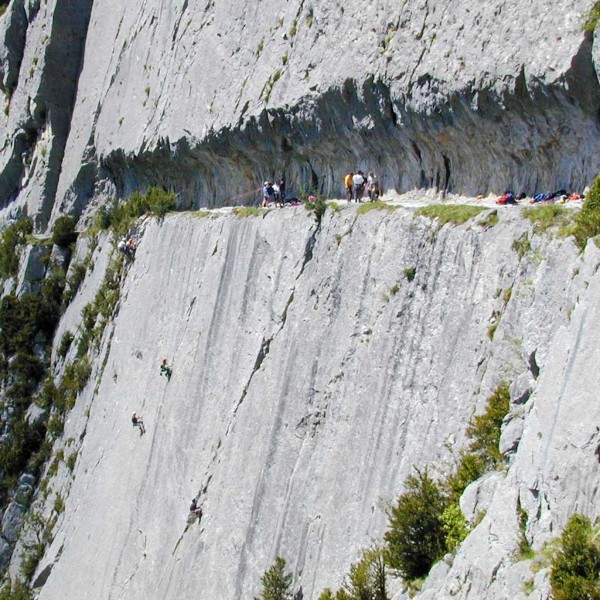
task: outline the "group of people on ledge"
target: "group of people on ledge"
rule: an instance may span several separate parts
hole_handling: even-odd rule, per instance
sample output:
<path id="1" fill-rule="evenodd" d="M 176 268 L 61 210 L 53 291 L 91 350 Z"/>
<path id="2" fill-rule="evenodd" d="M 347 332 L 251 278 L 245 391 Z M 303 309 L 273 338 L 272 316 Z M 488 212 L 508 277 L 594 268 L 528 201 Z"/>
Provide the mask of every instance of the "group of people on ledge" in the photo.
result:
<path id="1" fill-rule="evenodd" d="M 381 194 L 381 190 L 377 176 L 371 171 L 366 177 L 363 172 L 359 170 L 355 173 L 350 171 L 344 178 L 344 187 L 347 199 L 349 202 L 353 200 L 359 203 L 367 199 L 373 201 L 378 199 Z M 262 186 L 262 198 L 261 207 L 266 208 L 272 206 L 282 207 L 286 205 L 296 205 L 301 203 L 296 197 L 291 198 L 286 196 L 286 181 L 283 176 L 279 181 L 265 181 Z M 313 201 L 317 198 L 313 195 L 308 196 L 308 202 Z"/>
<path id="2" fill-rule="evenodd" d="M 353 201 L 359 203 L 368 198 L 371 201 L 377 200 L 381 192 L 377 177 L 373 172 L 369 172 L 367 177 L 364 176 L 363 172 L 359 170 L 355 173 L 351 172 L 346 175 L 344 179 L 344 184 L 346 192 L 347 202 Z"/>
<path id="3" fill-rule="evenodd" d="M 283 207 L 286 201 L 286 182 L 284 176 L 279 180 L 274 182 L 266 181 L 264 183 L 262 189 L 263 198 L 261 206 L 265 208 L 273 205 Z"/>
<path id="4" fill-rule="evenodd" d="M 133 260 L 137 247 L 137 243 L 134 236 L 124 237 L 118 242 L 117 247 L 118 251 L 124 255 L 130 260 Z"/>

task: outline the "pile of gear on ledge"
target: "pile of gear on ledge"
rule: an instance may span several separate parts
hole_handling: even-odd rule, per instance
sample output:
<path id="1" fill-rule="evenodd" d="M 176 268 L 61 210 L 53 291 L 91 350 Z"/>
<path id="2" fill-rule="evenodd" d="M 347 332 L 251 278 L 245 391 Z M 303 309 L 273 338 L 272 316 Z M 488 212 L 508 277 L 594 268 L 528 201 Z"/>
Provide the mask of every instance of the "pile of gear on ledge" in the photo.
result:
<path id="1" fill-rule="evenodd" d="M 557 191 L 541 193 L 537 194 L 530 198 L 524 193 L 521 193 L 515 196 L 512 191 L 507 191 L 495 201 L 500 205 L 516 205 L 524 202 L 530 204 L 542 203 L 563 204 L 570 201 L 583 200 L 584 194 L 570 193 L 563 189 Z"/>

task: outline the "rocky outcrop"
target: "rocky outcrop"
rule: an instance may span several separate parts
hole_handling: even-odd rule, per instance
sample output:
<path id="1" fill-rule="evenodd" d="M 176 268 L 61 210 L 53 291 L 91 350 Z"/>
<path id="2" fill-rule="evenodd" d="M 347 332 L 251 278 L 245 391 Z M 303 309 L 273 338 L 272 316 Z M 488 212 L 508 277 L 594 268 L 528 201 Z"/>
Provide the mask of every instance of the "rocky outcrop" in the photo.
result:
<path id="1" fill-rule="evenodd" d="M 22 529 L 25 515 L 29 506 L 35 483 L 35 479 L 32 475 L 25 473 L 20 477 L 15 490 L 15 495 L 12 501 L 8 505 L 2 516 L 1 522 L 0 551 L 0 570 L 5 571 L 9 565 L 15 544 Z"/>
<path id="2" fill-rule="evenodd" d="M 63 163 L 65 147 L 71 124 L 71 118 L 83 57 L 83 50 L 93 0 L 69 1 L 14 0 L 0 22 L 4 29 L 4 47 L 0 57 L 0 68 L 5 96 L 3 127 L 5 140 L 0 156 L 0 203 L 14 213 L 16 209 L 26 207 L 41 228 L 47 224 L 54 205 L 57 185 Z"/>
<path id="3" fill-rule="evenodd" d="M 475 7 L 467 2 L 449 4 L 438 0 L 409 0 L 400 6 L 390 0 L 374 6 L 270 0 L 251 8 L 234 2 L 222 7 L 185 1 L 172 5 L 159 0 L 116 7 L 103 0 L 68 3 L 44 1 L 34 16 L 23 7 L 23 0 L 15 0 L 4 19 L 5 43 L 2 58 L 5 85 L 14 87 L 7 119 L 0 123 L 8 141 L 0 154 L 0 196 L 9 210 L 27 204 L 38 217 L 39 228 L 61 212 L 80 214 L 111 197 L 156 184 L 178 191 L 181 206 L 250 203 L 262 180 L 285 174 L 292 193 L 312 188 L 331 196 L 340 195 L 342 176 L 351 168 L 376 169 L 385 189 L 403 191 L 417 187 L 476 195 L 510 188 L 531 193 L 561 188 L 582 190 L 600 169 L 597 41 L 582 28 L 594 0 L 553 3 L 537 0 L 524 7 L 521 2 L 500 0 Z"/>
<path id="4" fill-rule="evenodd" d="M 415 465 L 446 473 L 463 444 L 466 424 L 500 382 L 517 382 L 511 388 L 511 413 L 523 415 L 523 432 L 512 436 L 508 468 L 480 482 L 463 499 L 464 510 L 481 520 L 455 555 L 435 569 L 422 597 L 516 598 L 533 575 L 518 555 L 521 530 L 519 507 L 526 513 L 526 536 L 536 549 L 557 532 L 574 509 L 597 515 L 596 409 L 592 398 L 595 373 L 586 367 L 593 362 L 598 251 L 592 244 L 581 257 L 570 240 L 534 235 L 518 212 L 499 211 L 500 222 L 492 227 L 485 214 L 463 226 L 441 226 L 406 209 L 358 215 L 353 207 L 327 212 L 320 225 L 302 208 L 271 212 L 260 218 L 169 216 L 162 223 L 148 222 L 134 262 L 130 267 L 114 324 L 105 334 L 93 378 L 70 414 L 63 438 L 82 441 L 73 475 L 64 469 L 49 485 L 67 501 L 36 577 L 43 575 L 42 599 L 67 598 L 84 588 L 88 598 L 189 598 L 201 593 L 210 598 L 253 597 L 260 589 L 260 576 L 278 554 L 284 556 L 306 598 L 316 598 L 324 586 L 337 586 L 361 550 L 383 534 L 386 526 L 385 504 L 394 500 Z M 199 495 L 205 511 L 201 523 L 186 525 L 190 498 Z M 74 300 L 58 330 L 74 330 L 80 318 L 81 301 Z M 96 248 L 93 278 L 101 277 L 107 245 Z M 520 258 L 512 244 L 527 233 L 533 249 Z M 147 432 L 142 437 L 129 421 L 132 409 L 143 415 Z M 159 363 L 166 356 L 174 369 L 170 382 L 159 375 Z M 545 578 L 536 578 L 536 590 L 545 590 Z M 94 296 L 88 280 L 80 293 Z"/>

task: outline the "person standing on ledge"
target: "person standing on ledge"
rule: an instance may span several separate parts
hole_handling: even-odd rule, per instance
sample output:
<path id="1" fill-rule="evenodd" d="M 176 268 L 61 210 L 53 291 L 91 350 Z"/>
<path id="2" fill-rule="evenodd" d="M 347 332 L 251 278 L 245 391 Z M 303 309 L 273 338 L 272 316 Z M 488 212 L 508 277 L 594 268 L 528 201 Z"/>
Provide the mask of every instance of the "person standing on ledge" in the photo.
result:
<path id="1" fill-rule="evenodd" d="M 359 202 L 360 204 L 364 188 L 366 182 L 364 177 L 362 171 L 358 171 L 358 173 L 354 175 L 352 179 L 353 183 L 354 199 L 358 204 Z"/>
<path id="2" fill-rule="evenodd" d="M 344 181 L 344 183 L 346 190 L 347 201 L 350 202 L 352 199 L 352 194 L 353 176 L 354 176 L 353 172 L 350 172 L 349 174 L 345 176 Z"/>

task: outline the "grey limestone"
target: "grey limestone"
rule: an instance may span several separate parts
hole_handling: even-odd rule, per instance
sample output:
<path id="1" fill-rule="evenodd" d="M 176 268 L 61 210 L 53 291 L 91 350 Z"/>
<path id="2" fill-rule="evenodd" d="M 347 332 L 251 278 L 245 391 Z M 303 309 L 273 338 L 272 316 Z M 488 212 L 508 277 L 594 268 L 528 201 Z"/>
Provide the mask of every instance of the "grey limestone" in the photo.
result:
<path id="1" fill-rule="evenodd" d="M 2 518 L 1 530 L 2 536 L 4 539 L 11 543 L 16 542 L 20 530 L 22 526 L 24 513 L 25 511 L 23 505 L 15 500 L 12 500 L 6 509 Z"/>
<path id="2" fill-rule="evenodd" d="M 534 235 L 535 251 L 519 259 L 511 244 L 531 227 L 518 211 L 501 210 L 495 227 L 439 225 L 404 208 L 358 215 L 352 206 L 326 213 L 320 227 L 302 206 L 244 219 L 224 214 L 212 219 L 183 213 L 145 222 L 136 259 L 129 267 L 118 314 L 106 334 L 90 383 L 66 422 L 64 437 L 82 440 L 74 481 L 65 473 L 52 485 L 64 490 L 67 505 L 38 571 L 54 565 L 39 595 L 42 600 L 58 599 L 85 591 L 86 598 L 194 598 L 199 591 L 211 598 L 252 597 L 260 592 L 260 576 L 278 554 L 283 555 L 306 598 L 316 598 L 323 588 L 338 586 L 361 550 L 382 536 L 386 527 L 385 505 L 396 498 L 412 468 L 428 466 L 441 475 L 452 467 L 472 414 L 483 410 L 490 393 L 503 381 L 526 380 L 531 392 L 521 438 L 507 469 L 473 484 L 461 502 L 468 517 L 486 511 L 447 566 L 436 566 L 423 598 L 518 598 L 529 571 L 518 559 L 520 536 L 518 506 L 527 514 L 527 537 L 536 549 L 558 532 L 573 509 L 595 516 L 597 492 L 593 482 L 597 467 L 593 372 L 584 368 L 593 360 L 598 251 L 590 246 L 583 256 L 568 239 Z M 92 298 L 111 248 L 105 239 L 97 247 L 96 266 L 81 288 L 82 297 Z M 201 525 L 186 528 L 189 499 L 199 493 L 205 510 Z M 148 433 L 141 437 L 129 422 L 132 409 L 142 413 Z M 60 327 L 75 327 L 82 307 L 77 298 Z M 540 358 L 538 379 L 524 379 L 533 349 Z M 174 366 L 170 383 L 158 373 L 163 356 Z M 491 314 L 501 316 L 492 341 L 487 333 Z M 415 279 L 408 281 L 403 271 L 416 268 Z M 497 291 L 511 288 L 510 299 Z"/>
<path id="3" fill-rule="evenodd" d="M 531 193 L 565 187 L 581 191 L 600 169 L 597 113 L 600 106 L 597 35 L 582 30 L 594 0 L 536 0 L 526 5 L 516 0 L 483 3 L 410 0 L 402 3 L 387 0 L 378 4 L 319 2 L 268 0 L 257 4 L 151 0 L 142 4 L 84 0 L 76 3 L 13 1 L 0 23 L 0 73 L 4 82 L 6 114 L 0 112 L 0 128 L 6 138 L 0 150 L 0 196 L 6 216 L 27 207 L 41 230 L 64 211 L 87 217 L 98 205 L 115 196 L 157 185 L 177 190 L 182 206 L 209 206 L 257 201 L 259 182 L 285 174 L 292 194 L 311 187 L 330 196 L 341 196 L 342 176 L 350 169 L 377 170 L 385 190 L 405 191 L 416 188 L 471 194 L 501 193 L 507 188 Z"/>

